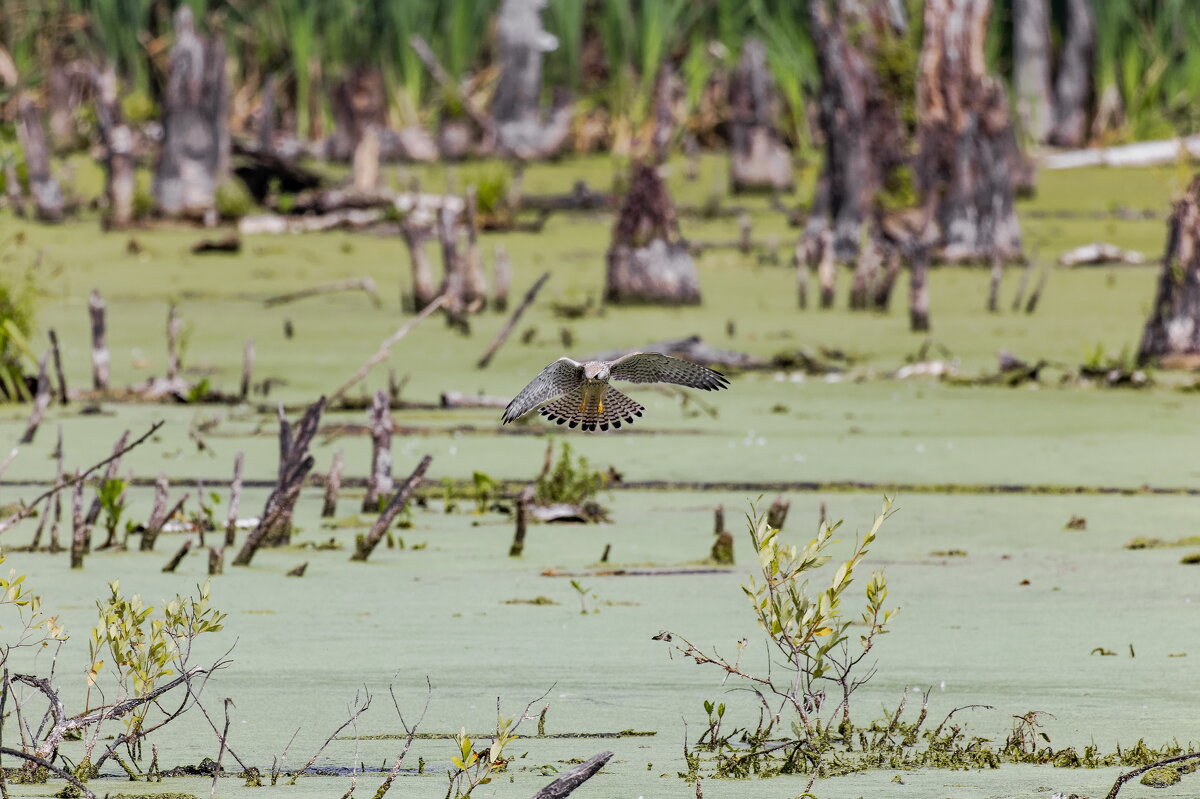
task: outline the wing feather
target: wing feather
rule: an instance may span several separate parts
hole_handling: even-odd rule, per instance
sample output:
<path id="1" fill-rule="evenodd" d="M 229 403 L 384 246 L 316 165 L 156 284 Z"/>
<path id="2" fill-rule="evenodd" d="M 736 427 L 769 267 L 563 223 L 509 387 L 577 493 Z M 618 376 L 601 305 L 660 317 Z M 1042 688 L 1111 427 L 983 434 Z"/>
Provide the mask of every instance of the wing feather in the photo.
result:
<path id="1" fill-rule="evenodd" d="M 729 385 L 727 378 L 721 373 L 699 364 L 658 353 L 638 353 L 629 354 L 610 363 L 610 378 L 639 383 L 666 382 L 710 391 L 725 388 Z"/>
<path id="2" fill-rule="evenodd" d="M 515 397 L 505 409 L 501 422 L 505 424 L 512 422 L 541 405 L 557 398 L 579 386 L 582 380 L 582 365 L 572 359 L 564 357 L 551 363 Z"/>

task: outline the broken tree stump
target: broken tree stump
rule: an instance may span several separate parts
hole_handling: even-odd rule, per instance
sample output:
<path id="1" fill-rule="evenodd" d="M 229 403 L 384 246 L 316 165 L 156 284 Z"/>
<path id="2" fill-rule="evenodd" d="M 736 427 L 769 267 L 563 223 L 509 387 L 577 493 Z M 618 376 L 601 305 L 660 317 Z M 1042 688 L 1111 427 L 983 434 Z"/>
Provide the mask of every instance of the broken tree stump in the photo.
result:
<path id="1" fill-rule="evenodd" d="M 534 498 L 534 488 L 530 485 L 526 485 L 517 496 L 514 516 L 515 524 L 514 537 L 509 552 L 510 557 L 522 557 L 530 513 L 530 507 Z"/>
<path id="2" fill-rule="evenodd" d="M 772 107 L 775 102 L 773 81 L 769 71 L 764 44 L 755 37 L 744 41 L 741 58 L 729 83 L 729 101 L 731 120 L 730 180 L 733 193 L 761 191 L 793 191 L 795 184 L 790 152 L 773 124 Z"/>
<path id="3" fill-rule="evenodd" d="M 66 379 L 63 371 L 62 364 L 61 352 L 57 335 L 55 329 L 49 328 L 48 334 L 57 384 L 57 397 L 59 404 L 64 406 L 69 403 L 68 389 Z"/>
<path id="4" fill-rule="evenodd" d="M 434 284 L 433 268 L 427 249 L 428 242 L 435 237 L 431 221 L 421 222 L 420 218 L 425 214 L 414 210 L 401 222 L 401 234 L 409 253 L 412 278 L 412 303 L 414 312 L 420 312 L 432 302 L 437 295 L 437 289 Z"/>
<path id="5" fill-rule="evenodd" d="M 602 752 L 577 765 L 537 792 L 531 799 L 564 799 L 568 796 L 577 788 L 601 770 L 604 766 L 613 756 L 613 752 Z"/>
<path id="6" fill-rule="evenodd" d="M 90 294 L 88 303 L 91 326 L 93 388 L 98 391 L 104 391 L 108 389 L 109 383 L 109 367 L 110 359 L 106 344 L 106 305 L 98 290 L 93 290 Z"/>
<path id="7" fill-rule="evenodd" d="M 75 482 L 72 489 L 72 542 L 70 552 L 70 565 L 72 569 L 82 569 L 84 564 L 84 557 L 88 548 L 88 528 L 84 520 L 82 511 L 83 495 L 83 483 L 78 469 L 74 475 Z"/>
<path id="8" fill-rule="evenodd" d="M 105 172 L 105 182 L 104 187 L 107 206 L 104 222 L 109 229 L 127 228 L 134 220 L 134 200 L 136 189 L 134 142 L 133 131 L 125 122 L 118 94 L 118 84 L 115 66 L 109 62 L 103 70 L 93 72 L 96 118 L 102 151 L 100 160 Z"/>
<path id="9" fill-rule="evenodd" d="M 1152 360 L 1173 356 L 1200 355 L 1200 176 L 1195 176 L 1184 194 L 1174 205 L 1168 224 L 1167 240 L 1154 304 L 1144 329 L 1138 352 L 1139 363 L 1144 364 Z"/>
<path id="10" fill-rule="evenodd" d="M 379 390 L 374 394 L 368 416 L 372 445 L 371 467 L 362 507 L 363 512 L 378 512 L 380 508 L 380 498 L 391 492 L 393 486 L 392 467 L 392 441 L 393 425 L 390 413 L 390 405 L 386 390 Z"/>
<path id="11" fill-rule="evenodd" d="M 321 397 L 306 409 L 294 431 L 280 410 L 280 463 L 277 482 L 267 499 L 257 525 L 247 537 L 233 564 L 237 566 L 248 566 L 256 552 L 263 546 L 285 544 L 290 540 L 292 513 L 305 479 L 314 465 L 314 460 L 308 449 L 317 431 L 321 415 L 326 405 L 326 397 Z"/>
<path id="12" fill-rule="evenodd" d="M 29 96 L 22 96 L 18 102 L 19 121 L 16 127 L 21 146 L 25 155 L 26 174 L 33 199 L 36 219 L 46 222 L 61 222 L 64 215 L 64 200 L 59 184 L 50 171 L 50 152 L 38 108 Z"/>
<path id="13" fill-rule="evenodd" d="M 715 539 L 710 554 L 710 558 L 717 563 L 723 565 L 733 565 L 734 561 L 733 548 L 734 543 L 732 534 L 725 528 L 724 511 L 723 505 L 718 505 L 714 511 L 714 529 Z"/>
<path id="14" fill-rule="evenodd" d="M 1054 87 L 1054 126 L 1049 135 L 1049 142 L 1055 146 L 1073 148 L 1084 146 L 1087 140 L 1089 103 L 1095 89 L 1093 68 L 1096 33 L 1096 24 L 1091 0 L 1066 0 L 1066 32 L 1059 55 L 1059 65 Z"/>
<path id="15" fill-rule="evenodd" d="M 929 0 L 924 7 L 924 35 L 918 74 L 917 155 L 915 170 L 916 186 L 925 203 L 932 203 L 932 235 L 937 257 L 948 262 L 986 261 L 995 255 L 1008 261 L 1023 258 L 1020 228 L 1014 205 L 1017 184 L 1027 178 L 1010 115 L 1008 95 L 1002 83 L 988 74 L 984 48 L 990 4 L 989 0 Z"/>
<path id="16" fill-rule="evenodd" d="M 674 206 L 665 184 L 654 165 L 635 162 L 631 169 L 630 185 L 616 223 L 607 255 L 605 301 L 614 304 L 696 305 L 701 301 L 697 270 L 686 243 L 679 234 Z"/>
<path id="17" fill-rule="evenodd" d="M 491 306 L 493 311 L 502 313 L 507 310 L 509 292 L 511 281 L 511 260 L 506 249 L 502 244 L 496 244 L 493 251 L 492 290 Z"/>
<path id="18" fill-rule="evenodd" d="M 244 452 L 240 451 L 235 454 L 233 477 L 231 482 L 229 504 L 224 534 L 224 546 L 232 546 L 235 542 L 242 486 L 242 480 L 244 460 Z"/>
<path id="19" fill-rule="evenodd" d="M 162 568 L 162 573 L 173 573 L 192 548 L 192 541 L 190 538 L 185 540 L 181 547 Z"/>
<path id="20" fill-rule="evenodd" d="M 158 534 L 168 518 L 169 481 L 165 473 L 160 473 L 155 483 L 155 492 L 150 516 L 143 529 L 139 547 L 139 551 L 149 551 L 153 549 Z"/>
<path id="21" fill-rule="evenodd" d="M 244 344 L 242 376 L 238 396 L 240 400 L 245 401 L 249 396 L 252 384 L 252 380 L 255 358 L 255 343 L 253 339 L 248 339 Z"/>
<path id="22" fill-rule="evenodd" d="M 215 217 L 216 187 L 229 166 L 230 142 L 227 119 L 229 95 L 225 69 L 225 46 L 222 37 L 202 37 L 197 34 L 191 8 L 185 4 L 176 9 L 174 17 L 174 42 L 171 49 L 169 75 L 163 98 L 163 137 L 159 160 L 155 171 L 153 191 L 160 211 L 164 216 L 206 219 Z"/>
<path id="23" fill-rule="evenodd" d="M 356 538 L 355 553 L 351 556 L 352 561 L 365 562 L 381 540 L 395 518 L 404 508 L 412 494 L 420 483 L 432 460 L 432 455 L 425 455 L 413 472 L 398 489 L 372 527 L 365 536 L 361 535 Z"/>
<path id="24" fill-rule="evenodd" d="M 334 453 L 330 469 L 326 477 L 323 503 L 321 518 L 332 518 L 336 516 L 338 498 L 340 492 L 342 473 L 344 466 L 344 459 L 342 449 Z"/>
<path id="25" fill-rule="evenodd" d="M 545 0 L 504 0 L 496 18 L 496 42 L 499 65 L 499 75 L 490 108 L 494 120 L 496 144 L 501 154 L 524 160 L 545 158 L 558 152 L 565 143 L 568 130 L 564 130 L 562 109 L 558 108 L 549 122 L 544 122 L 541 107 L 543 54 L 557 49 L 558 39 L 544 29 L 540 14 L 546 5 Z M 565 116 L 569 124 L 570 111 L 568 107 Z"/>
<path id="26" fill-rule="evenodd" d="M 51 390 L 50 383 L 47 373 L 47 362 L 49 354 L 47 352 L 40 360 L 32 411 L 25 430 L 20 439 L 20 444 L 32 444 L 34 438 L 51 400 Z"/>
<path id="27" fill-rule="evenodd" d="M 208 552 L 208 568 L 207 572 L 209 576 L 214 576 L 223 574 L 224 566 L 224 547 L 209 547 Z"/>
<path id="28" fill-rule="evenodd" d="M 779 495 L 771 504 L 768 509 L 766 522 L 769 527 L 779 530 L 783 529 L 790 506 L 790 501 L 785 500 Z"/>

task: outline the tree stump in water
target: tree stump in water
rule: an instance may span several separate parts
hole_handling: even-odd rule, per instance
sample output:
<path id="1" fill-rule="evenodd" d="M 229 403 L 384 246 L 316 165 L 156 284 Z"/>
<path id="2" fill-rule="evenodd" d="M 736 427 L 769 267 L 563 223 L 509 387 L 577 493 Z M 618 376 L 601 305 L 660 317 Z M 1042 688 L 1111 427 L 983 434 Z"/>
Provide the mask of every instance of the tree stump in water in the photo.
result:
<path id="1" fill-rule="evenodd" d="M 1168 226 L 1168 234 L 1157 294 L 1151 315 L 1147 322 L 1139 348 L 1139 363 L 1166 356 L 1200 356 L 1200 176 L 1196 176 L 1184 196 L 1176 202 Z"/>
<path id="2" fill-rule="evenodd" d="M 695 265 L 686 244 L 678 234 L 673 204 L 665 185 L 654 166 L 636 162 L 632 168 L 630 186 L 619 215 L 607 255 L 605 302 L 616 304 L 694 305 L 700 303 L 699 281 Z"/>
<path id="3" fill-rule="evenodd" d="M 1092 69 L 1095 46 L 1096 27 L 1091 0 L 1068 0 L 1066 34 L 1061 49 L 1054 91 L 1054 127 L 1050 133 L 1049 142 L 1060 147 L 1076 148 L 1085 145 L 1087 135 L 1089 102 L 1094 90 L 1094 82 Z"/>
<path id="4" fill-rule="evenodd" d="M 1017 183 L 1027 178 L 1009 112 L 1008 96 L 1002 84 L 987 74 L 984 46 L 991 0 L 928 0 L 924 14 L 924 38 L 918 78 L 918 148 L 916 179 L 921 195 L 932 202 L 932 236 L 936 254 L 946 261 L 990 261 L 994 255 L 1009 260 L 1022 257 L 1020 229 L 1013 202 Z"/>
<path id="5" fill-rule="evenodd" d="M 18 134 L 24 154 L 29 186 L 33 196 L 36 219 L 47 222 L 57 222 L 62 221 L 64 202 L 60 186 L 50 171 L 49 149 L 38 108 L 29 97 L 21 97 L 18 105 L 20 118 L 17 126 Z"/>
<path id="6" fill-rule="evenodd" d="M 522 159 L 543 158 L 558 152 L 564 144 L 569 130 L 570 108 L 560 103 L 549 122 L 544 122 L 540 105 L 543 54 L 555 50 L 558 45 L 557 38 L 545 30 L 541 18 L 541 11 L 546 7 L 546 0 L 504 0 L 499 12 L 496 24 L 500 74 L 490 109 L 495 121 L 496 142 L 500 153 Z"/>
<path id="7" fill-rule="evenodd" d="M 1016 99 L 1016 107 L 1023 131 L 1036 142 L 1047 142 L 1054 121 L 1051 91 L 1051 76 L 1052 72 L 1049 0 L 1014 0 L 1012 8 L 1014 45 L 1013 72 L 1013 86 Z"/>
<path id="8" fill-rule="evenodd" d="M 109 63 L 104 70 L 94 74 L 96 116 L 103 152 L 101 160 L 105 171 L 105 196 L 108 206 L 105 224 L 110 228 L 127 228 L 133 221 L 135 187 L 135 166 L 133 133 L 124 120 L 118 95 L 115 67 Z"/>
<path id="9" fill-rule="evenodd" d="M 344 162 L 353 160 L 369 129 L 375 127 L 381 130 L 387 127 L 387 100 L 382 73 L 379 69 L 360 65 L 350 69 L 344 78 L 336 84 L 331 95 L 331 107 L 334 119 L 334 131 L 327 144 L 327 155 L 330 159 Z M 378 161 L 378 146 L 380 142 L 376 139 L 376 164 Z"/>
<path id="10" fill-rule="evenodd" d="M 225 72 L 225 46 L 219 37 L 203 38 L 197 35 L 191 9 L 183 4 L 176 12 L 174 20 L 175 40 L 171 53 L 169 77 L 164 98 L 163 141 L 154 181 L 154 192 L 160 211 L 167 216 L 205 217 L 214 211 L 216 186 L 228 166 L 230 147 L 228 124 L 228 89 Z"/>
<path id="11" fill-rule="evenodd" d="M 772 107 L 774 103 L 774 91 L 766 60 L 766 49 L 759 40 L 751 38 L 745 42 L 741 58 L 729 86 L 729 102 L 732 118 L 732 142 L 730 168 L 731 185 L 734 193 L 753 191 L 791 191 L 795 185 L 791 154 L 772 123 Z"/>
<path id="12" fill-rule="evenodd" d="M 849 261 L 857 254 L 863 225 L 884 189 L 900 192 L 907 179 L 909 134 L 903 121 L 901 93 L 894 86 L 910 65 L 903 63 L 902 35 L 907 21 L 892 13 L 902 8 L 899 4 L 861 3 L 856 0 L 809 0 L 809 16 L 820 77 L 818 122 L 824 138 L 824 162 L 805 237 L 812 240 L 825 228 L 833 227 L 836 260 Z"/>

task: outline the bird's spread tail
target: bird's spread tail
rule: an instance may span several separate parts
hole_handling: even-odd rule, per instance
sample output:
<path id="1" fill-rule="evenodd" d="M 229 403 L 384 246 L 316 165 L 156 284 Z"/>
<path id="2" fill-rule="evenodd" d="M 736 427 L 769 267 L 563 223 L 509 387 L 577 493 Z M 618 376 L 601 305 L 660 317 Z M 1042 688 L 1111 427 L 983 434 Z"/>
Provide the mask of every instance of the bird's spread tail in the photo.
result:
<path id="1" fill-rule="evenodd" d="M 606 431 L 610 428 L 621 428 L 622 422 L 631 423 L 644 412 L 644 407 L 618 390 L 608 387 L 598 401 L 587 396 L 582 385 L 541 408 L 539 412 L 549 420 L 587 431 Z"/>

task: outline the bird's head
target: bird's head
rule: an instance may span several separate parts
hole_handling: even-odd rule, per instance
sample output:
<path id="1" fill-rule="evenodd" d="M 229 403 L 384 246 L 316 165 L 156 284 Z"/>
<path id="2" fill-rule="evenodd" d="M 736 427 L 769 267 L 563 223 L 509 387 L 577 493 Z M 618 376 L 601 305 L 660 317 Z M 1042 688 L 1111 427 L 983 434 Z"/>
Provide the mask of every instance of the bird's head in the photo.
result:
<path id="1" fill-rule="evenodd" d="M 608 364 L 601 362 L 589 362 L 584 365 L 584 378 L 590 380 L 606 380 L 610 377 Z"/>

